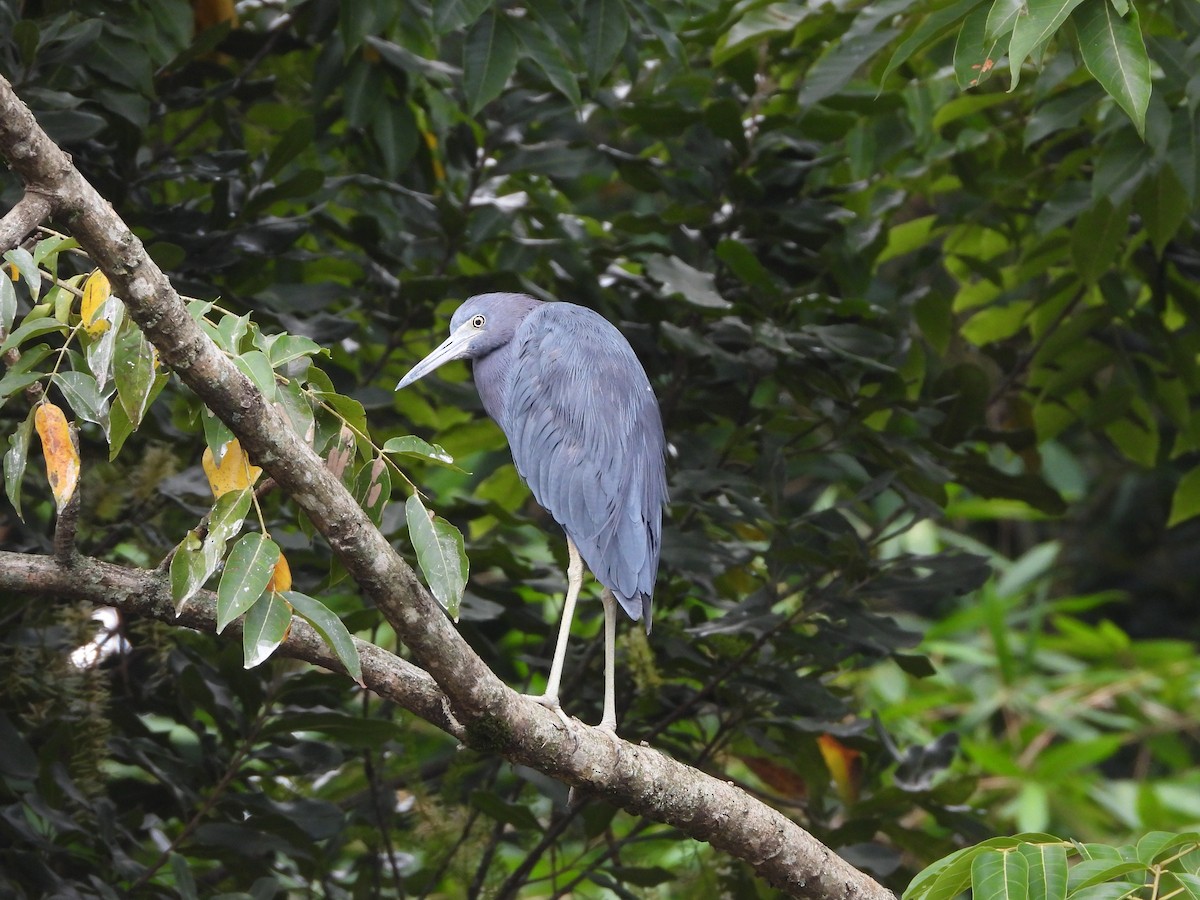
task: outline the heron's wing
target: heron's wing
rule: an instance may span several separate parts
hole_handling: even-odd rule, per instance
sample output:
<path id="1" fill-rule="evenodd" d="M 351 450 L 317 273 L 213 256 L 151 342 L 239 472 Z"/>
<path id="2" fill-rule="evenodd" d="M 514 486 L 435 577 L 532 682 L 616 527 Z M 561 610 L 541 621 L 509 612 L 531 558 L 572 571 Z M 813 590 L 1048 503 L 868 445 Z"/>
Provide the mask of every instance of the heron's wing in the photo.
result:
<path id="1" fill-rule="evenodd" d="M 514 336 L 504 423 L 516 466 L 537 500 L 563 527 L 598 580 L 610 589 L 634 619 L 645 617 L 649 629 L 651 599 L 659 558 L 662 507 L 666 499 L 663 432 L 659 410 L 644 369 L 619 331 L 596 312 L 571 304 L 550 302 L 528 315 Z"/>

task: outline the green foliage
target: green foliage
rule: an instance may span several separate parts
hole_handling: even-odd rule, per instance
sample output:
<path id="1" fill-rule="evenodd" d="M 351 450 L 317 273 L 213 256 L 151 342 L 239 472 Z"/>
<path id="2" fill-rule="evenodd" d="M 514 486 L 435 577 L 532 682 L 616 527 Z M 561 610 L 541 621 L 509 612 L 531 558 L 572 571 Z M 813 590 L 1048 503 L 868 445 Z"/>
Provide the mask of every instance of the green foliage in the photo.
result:
<path id="1" fill-rule="evenodd" d="M 473 644 L 508 683 L 535 690 L 551 648 L 566 552 L 555 524 L 532 506 L 459 366 L 395 395 L 396 378 L 442 338 L 451 309 L 471 292 L 508 288 L 588 304 L 622 326 L 654 380 L 674 450 L 654 634 L 621 635 L 620 732 L 766 792 L 832 848 L 900 889 L 920 867 L 999 831 L 1044 829 L 1117 848 L 1143 831 L 1184 831 L 1196 817 L 1189 641 L 1200 633 L 1192 607 L 1200 399 L 1196 233 L 1200 164 L 1194 59 L 1200 20 L 1190 4 L 1112 2 L 654 3 L 614 0 L 524 4 L 307 0 L 287 7 L 243 4 L 242 20 L 195 33 L 192 7 L 177 2 L 0 8 L 0 69 L 188 295 L 193 315 L 421 568 Z M 24 676 L 0 697 L 0 894 L 299 892 L 333 895 L 761 894 L 744 870 L 597 801 L 566 809 L 560 786 L 469 751 L 333 678 L 262 660 L 294 612 L 313 623 L 358 678 L 352 634 L 388 646 L 392 638 L 286 498 L 245 485 L 215 500 L 200 463 L 205 447 L 220 465 L 233 435 L 161 371 L 115 297 L 85 324 L 74 298 L 91 263 L 49 231 L 8 257 L 0 288 L 6 371 L 0 380 L 6 492 L 16 513 L 10 544 L 44 550 L 54 505 L 29 452 L 33 395 L 47 392 L 78 421 L 85 465 L 80 550 L 150 569 L 167 555 L 177 603 L 212 581 L 236 540 L 275 541 L 293 570 L 295 591 L 258 591 L 244 615 L 245 646 L 132 622 L 122 664 L 61 682 L 77 695 L 33 691 L 42 656 L 79 645 L 53 605 L 3 597 L 4 653 Z M 594 721 L 601 694 L 594 643 L 577 639 L 568 662 L 568 710 Z M 962 864 L 963 877 L 1006 887 L 1022 865 L 993 849 Z M 61 766 L 81 721 L 108 723 L 88 769 Z M 1036 840 L 1018 848 L 1028 886 L 1061 863 Z M 833 785 L 820 737 L 835 737 L 848 773 Z M 583 603 L 580 635 L 598 630 L 598 604 Z M 1008 56 L 1012 91 L 988 78 Z M 399 482 L 417 515 L 389 504 Z M 1186 888 L 1188 870 L 1177 868 L 1161 882 Z"/>

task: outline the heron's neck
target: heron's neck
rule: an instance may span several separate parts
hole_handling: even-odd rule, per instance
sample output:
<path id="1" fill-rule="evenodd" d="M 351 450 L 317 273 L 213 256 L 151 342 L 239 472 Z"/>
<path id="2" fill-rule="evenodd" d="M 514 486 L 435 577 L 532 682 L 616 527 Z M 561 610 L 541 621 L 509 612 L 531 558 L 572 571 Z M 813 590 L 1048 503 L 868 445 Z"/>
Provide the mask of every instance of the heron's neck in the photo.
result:
<path id="1" fill-rule="evenodd" d="M 473 361 L 473 378 L 486 413 L 506 432 L 506 426 L 503 414 L 512 358 L 512 343 L 506 343 L 489 354 Z"/>

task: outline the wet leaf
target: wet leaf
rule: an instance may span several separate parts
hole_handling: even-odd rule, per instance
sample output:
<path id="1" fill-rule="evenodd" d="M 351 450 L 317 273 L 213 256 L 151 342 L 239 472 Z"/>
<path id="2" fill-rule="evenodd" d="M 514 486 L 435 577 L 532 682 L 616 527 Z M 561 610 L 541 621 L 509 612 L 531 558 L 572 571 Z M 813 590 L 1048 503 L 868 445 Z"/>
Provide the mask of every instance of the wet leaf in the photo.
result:
<path id="1" fill-rule="evenodd" d="M 406 518 L 412 543 L 421 569 L 432 593 L 456 622 L 468 575 L 469 565 L 461 533 L 446 520 L 432 515 L 424 506 L 418 495 L 412 494 L 406 504 Z"/>
<path id="2" fill-rule="evenodd" d="M 227 561 L 218 586 L 218 601 L 217 634 L 221 633 L 228 624 L 247 611 L 266 590 L 280 554 L 280 549 L 274 541 L 260 533 L 244 535 L 234 546 Z"/>
<path id="3" fill-rule="evenodd" d="M 287 591 L 282 595 L 292 606 L 295 612 L 307 621 L 321 636 L 334 652 L 352 678 L 361 685 L 362 681 L 361 662 L 357 648 L 349 631 L 338 615 L 318 601 L 302 593 L 294 591 Z"/>
<path id="4" fill-rule="evenodd" d="M 154 349 L 139 329 L 130 322 L 118 338 L 113 363 L 114 378 L 120 403 L 124 407 L 132 427 L 136 430 L 140 425 L 145 413 L 154 384 L 156 356 Z"/>
<path id="5" fill-rule="evenodd" d="M 110 283 L 106 275 L 100 269 L 96 269 L 88 276 L 83 288 L 83 298 L 81 304 L 81 321 L 88 334 L 94 338 L 98 337 L 111 328 L 113 323 L 106 315 L 102 315 L 102 308 L 112 295 Z"/>
<path id="6" fill-rule="evenodd" d="M 274 651 L 286 638 L 290 628 L 292 608 L 279 594 L 267 593 L 260 596 L 247 611 L 242 633 L 243 641 L 244 667 L 248 669 L 257 666 L 269 658 Z"/>
<path id="7" fill-rule="evenodd" d="M 439 445 L 429 443 L 415 436 L 408 435 L 389 439 L 382 448 L 385 453 L 393 453 L 433 462 L 450 467 L 454 466 L 454 458 Z"/>
<path id="8" fill-rule="evenodd" d="M 292 584 L 292 579 L 290 567 L 285 556 L 281 550 L 266 587 L 267 592 L 280 593 L 290 591 Z"/>
<path id="9" fill-rule="evenodd" d="M 59 406 L 47 402 L 38 405 L 34 414 L 34 425 L 41 441 L 46 464 L 46 472 L 58 511 L 62 511 L 73 495 L 77 487 L 80 471 L 80 458 L 71 427 Z"/>
<path id="10" fill-rule="evenodd" d="M 9 448 L 4 457 L 4 473 L 6 493 L 18 517 L 23 518 L 21 507 L 21 486 L 28 459 L 28 451 L 31 440 L 36 409 L 34 408 L 9 438 Z"/>

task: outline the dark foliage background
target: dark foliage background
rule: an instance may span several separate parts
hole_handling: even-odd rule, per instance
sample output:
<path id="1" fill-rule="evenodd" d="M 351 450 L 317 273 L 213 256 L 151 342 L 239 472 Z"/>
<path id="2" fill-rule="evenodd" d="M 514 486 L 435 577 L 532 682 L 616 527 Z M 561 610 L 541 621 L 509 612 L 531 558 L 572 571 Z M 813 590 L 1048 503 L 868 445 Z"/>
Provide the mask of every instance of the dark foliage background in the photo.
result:
<path id="1" fill-rule="evenodd" d="M 758 790 L 847 858 L 899 889 L 924 864 L 1010 825 L 1090 829 L 1098 839 L 1189 823 L 1200 815 L 1195 779 L 1196 669 L 1187 642 L 1195 639 L 1196 452 L 1200 449 L 1196 219 L 1199 175 L 1195 4 L 1151 1 L 1139 9 L 1156 73 L 1143 138 L 1077 59 L 1068 26 L 1012 94 L 1002 74 L 966 91 L 955 76 L 954 19 L 930 23 L 947 4 L 650 3 L 645 0 L 240 3 L 234 20 L 223 3 L 160 2 L 0 4 L 0 68 L 41 122 L 144 240 L 180 290 L 327 347 L 322 365 L 337 392 L 361 401 L 377 442 L 412 432 L 445 446 L 463 471 L 413 465 L 410 475 L 465 536 L 472 573 L 459 627 L 505 681 L 536 689 L 547 667 L 566 559 L 561 533 L 523 489 L 461 366 L 399 395 L 390 386 L 441 337 L 455 305 L 480 290 L 520 290 L 595 307 L 623 328 L 654 381 L 671 443 L 671 498 L 652 636 L 627 628 L 621 640 L 621 733 Z M 564 787 L 471 752 L 337 678 L 278 660 L 248 671 L 232 643 L 140 621 L 120 624 L 130 648 L 99 668 L 77 668 L 68 654 L 95 633 L 89 610 L 0 597 L 0 888 L 10 896 L 517 896 L 763 895 L 738 864 L 594 801 L 566 814 Z M 172 384 L 114 461 L 99 431 L 84 427 L 84 552 L 153 567 L 209 507 L 198 401 Z M 394 638 L 282 497 L 265 507 L 299 587 L 338 611 L 356 633 L 389 647 Z M 567 708 L 588 722 L 599 717 L 598 604 L 588 603 L 569 660 Z M 31 465 L 22 522 L 7 514 L 5 547 L 46 550 L 54 506 Z M 1126 708 L 1078 704 L 1046 718 L 1044 698 L 1086 680 L 1127 700 Z M 1046 789 L 1080 767 L 1035 770 L 1045 748 L 1089 767 L 1059 808 Z M 1096 798 L 1134 780 L 1153 785 L 1119 808 Z M 401 501 L 383 515 L 384 532 L 407 547 Z M 18 394 L 0 412 L 7 435 L 29 412 Z"/>

